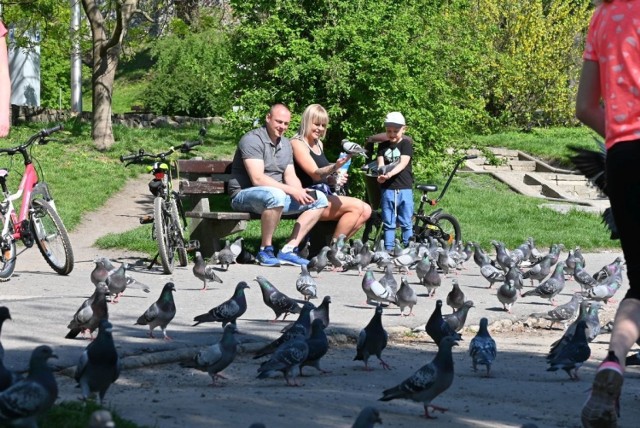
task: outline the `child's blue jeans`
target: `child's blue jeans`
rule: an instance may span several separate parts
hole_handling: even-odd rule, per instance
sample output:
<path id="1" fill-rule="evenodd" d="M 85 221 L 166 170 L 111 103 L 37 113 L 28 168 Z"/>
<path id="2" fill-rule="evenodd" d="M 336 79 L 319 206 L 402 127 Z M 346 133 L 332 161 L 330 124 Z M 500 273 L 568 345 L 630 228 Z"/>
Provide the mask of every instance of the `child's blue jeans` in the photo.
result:
<path id="1" fill-rule="evenodd" d="M 412 217 L 414 208 L 413 195 L 412 189 L 399 189 L 397 190 L 387 189 L 382 191 L 381 198 L 381 206 L 385 248 L 390 251 L 394 246 L 395 242 L 395 231 L 398 223 L 402 232 L 402 243 L 406 246 L 413 233 Z"/>

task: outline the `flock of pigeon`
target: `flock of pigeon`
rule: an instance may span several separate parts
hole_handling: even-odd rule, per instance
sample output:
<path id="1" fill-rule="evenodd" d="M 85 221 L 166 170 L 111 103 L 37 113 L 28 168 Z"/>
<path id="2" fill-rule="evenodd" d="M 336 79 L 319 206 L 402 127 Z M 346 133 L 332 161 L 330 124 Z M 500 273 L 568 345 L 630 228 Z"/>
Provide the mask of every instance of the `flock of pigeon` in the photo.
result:
<path id="1" fill-rule="evenodd" d="M 622 283 L 623 262 L 618 258 L 592 275 L 588 274 L 579 247 L 569 250 L 566 260 L 559 261 L 562 244 L 555 244 L 544 254 L 536 250 L 532 237 L 510 252 L 501 242 L 492 241 L 497 253 L 493 259 L 478 245 L 470 242 L 463 246 L 451 248 L 444 242 L 413 243 L 405 249 L 398 245 L 391 251 L 386 251 L 379 242 L 374 250 L 357 240 L 346 242 L 343 236 L 338 241 L 322 249 L 301 271 L 296 282 L 299 299 L 280 292 L 264 275 L 255 277 L 265 304 L 274 311 L 274 320 L 297 314 L 297 319 L 282 330 L 281 336 L 254 352 L 254 358 L 263 360 L 257 367 L 257 378 L 264 379 L 282 374 L 287 385 L 298 386 L 297 377 L 307 365 L 325 374 L 319 363 L 329 350 L 329 342 L 325 330 L 329 325 L 329 307 L 332 298 L 327 295 L 317 307 L 309 301 L 318 297 L 318 279 L 326 270 L 341 271 L 357 270 L 362 277 L 361 286 L 367 303 L 375 306 L 374 315 L 358 335 L 354 360 L 363 361 L 365 370 L 372 370 L 368 360 L 375 355 L 383 369 L 391 369 L 381 356 L 388 344 L 388 335 L 382 323 L 383 310 L 398 307 L 401 315 L 410 316 L 419 299 L 407 278 L 415 273 L 418 285 L 425 288 L 427 297 L 435 297 L 445 276 L 454 276 L 472 258 L 491 289 L 497 283 L 496 297 L 507 312 L 519 298 L 534 296 L 549 300 L 554 307 L 547 312 L 531 315 L 565 325 L 564 333 L 552 346 L 547 357 L 550 371 L 563 370 L 573 379 L 578 379 L 578 369 L 590 356 L 589 344 L 601 330 L 597 311 L 611 299 Z M 124 264 L 117 268 L 106 258 L 98 258 L 90 275 L 96 291 L 83 302 L 69 323 L 66 338 L 72 339 L 81 334 L 93 339 L 78 358 L 75 376 L 84 400 L 97 395 L 101 404 L 110 386 L 118 379 L 121 363 L 114 342 L 107 301 L 115 305 L 127 288 L 136 288 L 148 293 L 150 288 L 131 277 Z M 407 399 L 422 403 L 425 417 L 434 418 L 430 410 L 444 412 L 445 408 L 432 404 L 432 400 L 449 388 L 454 380 L 452 348 L 458 345 L 468 314 L 474 303 L 466 299 L 458 281 L 452 277 L 452 287 L 444 299 L 438 299 L 424 329 L 439 349 L 433 359 L 395 387 L 384 390 L 380 400 Z M 51 407 L 57 396 L 57 384 L 46 360 L 57 357 L 49 346 L 39 346 L 32 353 L 28 375 L 22 378 L 7 370 L 2 363 L 4 352 L 0 344 L 0 424 L 10 422 L 35 427 L 35 419 Z M 213 386 L 237 356 L 237 322 L 248 311 L 245 291 L 250 285 L 240 280 L 229 299 L 193 318 L 195 325 L 220 321 L 224 330 L 219 341 L 201 350 L 181 365 L 209 373 Z M 206 262 L 197 252 L 192 274 L 202 282 L 205 292 L 209 281 L 223 282 L 216 272 L 221 273 L 239 260 L 246 260 L 241 238 L 225 246 L 213 259 L 220 268 Z M 148 326 L 150 338 L 157 327 L 161 330 L 164 340 L 171 340 L 166 329 L 177 313 L 173 297 L 175 284 L 168 282 L 164 286 L 158 299 L 137 319 L 136 324 Z M 468 350 L 474 371 L 484 365 L 488 377 L 497 354 L 496 342 L 489 334 L 487 318 L 482 318 L 477 333 L 470 342 Z M 572 278 L 582 287 L 565 304 L 555 306 L 555 299 L 563 289 L 568 278 Z M 366 427 L 381 421 L 376 407 L 365 408 L 354 426 Z M 9 309 L 0 306 L 0 330 L 3 321 L 10 318 Z M 384 272 L 377 279 L 374 271 L 376 266 Z M 452 309 L 451 313 L 443 314 L 444 303 Z M 399 286 L 394 272 L 401 273 Z"/>

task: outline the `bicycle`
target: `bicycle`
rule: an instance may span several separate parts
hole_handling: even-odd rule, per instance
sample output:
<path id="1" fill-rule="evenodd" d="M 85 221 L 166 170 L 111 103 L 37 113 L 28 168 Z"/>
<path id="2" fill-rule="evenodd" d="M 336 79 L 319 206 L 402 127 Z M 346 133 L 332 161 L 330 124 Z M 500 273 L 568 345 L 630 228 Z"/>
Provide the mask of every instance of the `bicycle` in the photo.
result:
<path id="1" fill-rule="evenodd" d="M 44 176 L 41 166 L 39 175 L 34 164 L 35 159 L 32 155 L 33 146 L 47 144 L 50 135 L 63 129 L 62 124 L 51 128 L 42 130 L 30 137 L 26 143 L 10 148 L 0 149 L 0 154 L 5 153 L 11 157 L 18 154 L 22 156 L 24 163 L 24 171 L 18 189 L 14 194 L 9 191 L 7 181 L 10 169 L 0 169 L 0 187 L 2 191 L 3 199 L 0 203 L 0 221 L 2 228 L 0 239 L 0 282 L 8 281 L 14 272 L 17 255 L 16 241 L 21 240 L 27 250 L 36 244 L 48 265 L 59 275 L 68 275 L 74 268 L 74 257 L 68 233 L 57 211 L 52 195 L 46 182 L 39 179 Z M 15 210 L 14 201 L 22 198 L 19 213 Z"/>
<path id="2" fill-rule="evenodd" d="M 185 267 L 188 263 L 187 252 L 199 248 L 199 243 L 185 240 L 184 233 L 187 223 L 183 207 L 177 192 L 173 190 L 171 170 L 175 170 L 175 163 L 167 161 L 174 152 L 189 153 L 195 146 L 203 144 L 202 140 L 206 133 L 206 129 L 202 127 L 199 133 L 200 139 L 196 141 L 188 141 L 179 146 L 174 146 L 165 152 L 154 154 L 146 153 L 143 149 L 139 149 L 138 153 L 120 156 L 120 161 L 124 163 L 126 167 L 132 164 L 146 163 L 151 160 L 155 162 L 147 168 L 154 178 L 149 182 L 149 189 L 154 197 L 153 216 L 145 216 L 140 219 L 141 224 L 152 223 L 152 239 L 156 240 L 158 247 L 158 252 L 148 267 L 149 270 L 156 264 L 159 258 L 165 274 L 171 274 L 174 269 L 176 253 L 181 267 Z"/>
<path id="3" fill-rule="evenodd" d="M 461 163 L 466 160 L 476 158 L 476 155 L 467 155 L 457 160 L 439 196 L 435 199 L 430 199 L 427 193 L 437 191 L 439 186 L 432 184 L 418 184 L 414 187 L 422 192 L 419 205 L 413 216 L 413 235 L 412 240 L 422 243 L 428 242 L 429 238 L 445 242 L 450 246 L 454 245 L 457 246 L 462 240 L 461 228 L 458 220 L 452 214 L 445 212 L 440 208 L 436 209 L 430 213 L 425 213 L 425 205 L 436 206 L 444 196 L 451 182 Z M 379 241 L 382 228 L 381 214 L 377 212 L 371 216 L 363 234 L 363 242 L 368 241 L 373 227 L 377 227 L 374 236 L 374 242 Z M 363 170 L 367 172 L 367 177 L 375 178 L 377 175 L 377 163 L 374 161 L 362 167 Z"/>

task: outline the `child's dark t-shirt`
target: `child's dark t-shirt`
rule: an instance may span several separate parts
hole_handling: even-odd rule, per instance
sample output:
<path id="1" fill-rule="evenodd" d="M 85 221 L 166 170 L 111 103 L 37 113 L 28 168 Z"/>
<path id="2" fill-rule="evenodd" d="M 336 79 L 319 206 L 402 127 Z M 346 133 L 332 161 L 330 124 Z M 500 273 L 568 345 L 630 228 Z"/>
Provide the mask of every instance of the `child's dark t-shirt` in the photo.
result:
<path id="1" fill-rule="evenodd" d="M 384 159 L 384 164 L 387 165 L 399 159 L 401 155 L 412 157 L 413 155 L 413 147 L 411 141 L 406 138 L 402 138 L 400 142 L 396 144 L 391 144 L 389 140 L 379 143 L 377 155 L 378 157 L 382 156 Z M 382 183 L 380 185 L 382 189 L 411 189 L 413 185 L 412 163 L 411 160 L 401 172 Z"/>

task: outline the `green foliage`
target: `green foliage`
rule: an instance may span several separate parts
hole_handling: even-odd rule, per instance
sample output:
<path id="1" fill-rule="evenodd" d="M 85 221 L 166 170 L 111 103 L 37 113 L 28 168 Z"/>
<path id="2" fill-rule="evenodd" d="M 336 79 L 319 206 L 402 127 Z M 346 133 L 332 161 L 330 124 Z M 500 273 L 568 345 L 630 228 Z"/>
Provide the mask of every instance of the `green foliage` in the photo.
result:
<path id="1" fill-rule="evenodd" d="M 221 115 L 231 108 L 231 96 L 229 80 L 232 73 L 231 60 L 228 52 L 229 42 L 227 36 L 216 26 L 197 32 L 180 31 L 175 34 L 159 39 L 151 50 L 156 62 L 151 71 L 149 83 L 143 98 L 145 105 L 151 110 L 159 113 L 185 115 L 201 117 Z"/>
<path id="2" fill-rule="evenodd" d="M 50 411 L 40 418 L 39 426 L 45 428 L 84 428 L 89 426 L 90 416 L 94 411 L 104 409 L 93 401 L 82 402 L 78 401 L 64 401 L 54 405 Z M 106 409 L 111 411 L 115 426 L 125 428 L 136 428 L 138 425 L 122 418 L 115 412 L 111 409 Z"/>

